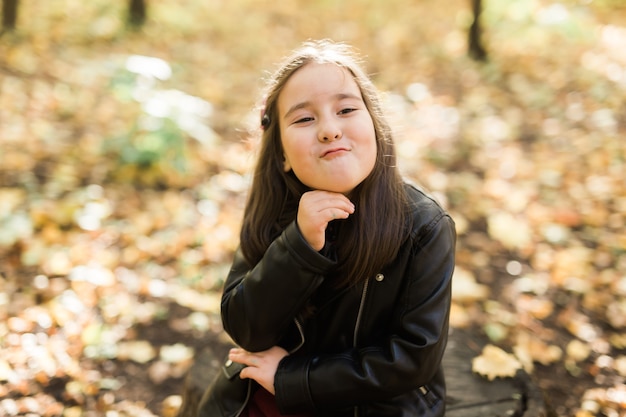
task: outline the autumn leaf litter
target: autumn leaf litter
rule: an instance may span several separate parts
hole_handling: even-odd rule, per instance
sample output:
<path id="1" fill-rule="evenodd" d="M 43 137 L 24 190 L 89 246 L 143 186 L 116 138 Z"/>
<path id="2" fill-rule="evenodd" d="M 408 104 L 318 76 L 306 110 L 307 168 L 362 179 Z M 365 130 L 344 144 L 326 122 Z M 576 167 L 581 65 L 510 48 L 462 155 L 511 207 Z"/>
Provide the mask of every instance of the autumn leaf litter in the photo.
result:
<path id="1" fill-rule="evenodd" d="M 0 408 L 5 415 L 77 416 L 92 412 L 122 415 L 173 415 L 180 404 L 179 392 L 170 391 L 158 405 L 124 397 L 125 381 L 107 370 L 107 364 L 138 364 L 154 385 L 181 380 L 191 363 L 196 347 L 176 340 L 155 343 L 136 330 L 166 323 L 198 341 L 208 332 L 219 334 L 219 290 L 235 247 L 251 162 L 251 144 L 241 140 L 241 122 L 218 122 L 227 101 L 214 85 L 205 83 L 196 91 L 183 81 L 177 87 L 175 71 L 166 60 L 152 61 L 160 76 L 133 73 L 135 63 L 150 56 L 115 53 L 108 62 L 92 53 L 81 59 L 74 51 L 55 61 L 43 41 L 29 48 L 16 42 L 0 60 L 0 261 Z M 458 259 L 453 288 L 452 327 L 473 329 L 487 340 L 472 362 L 474 372 L 490 379 L 511 377 L 519 369 L 525 369 L 557 403 L 552 405 L 561 415 L 626 415 L 626 143 L 623 139 L 625 125 L 626 64 L 624 27 L 581 19 L 578 26 L 595 28 L 589 38 L 552 52 L 539 46 L 564 39 L 557 29 L 529 29 L 524 52 L 518 40 L 501 27 L 490 51 L 494 61 L 481 65 L 467 61 L 454 37 L 445 38 L 446 62 L 436 74 L 426 62 L 398 86 L 378 72 L 397 131 L 400 166 L 405 174 L 432 191 L 456 219 L 459 236 Z M 167 320 L 169 305 L 182 306 L 187 313 L 176 320 Z M 38 68 L 40 53 L 51 59 L 48 69 Z M 100 30 L 111 36 L 117 30 L 101 20 Z M 551 16 L 537 9 L 537 19 Z"/>

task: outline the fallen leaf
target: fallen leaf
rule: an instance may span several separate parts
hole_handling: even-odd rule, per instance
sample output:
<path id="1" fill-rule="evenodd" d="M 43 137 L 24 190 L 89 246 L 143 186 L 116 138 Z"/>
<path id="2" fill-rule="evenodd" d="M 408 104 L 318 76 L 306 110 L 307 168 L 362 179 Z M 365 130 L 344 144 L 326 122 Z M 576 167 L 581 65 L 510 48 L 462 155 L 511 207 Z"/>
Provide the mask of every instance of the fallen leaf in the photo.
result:
<path id="1" fill-rule="evenodd" d="M 572 359 L 576 362 L 580 362 L 588 358 L 592 350 L 590 345 L 579 340 L 573 340 L 566 346 L 566 355 L 568 359 Z"/>
<path id="2" fill-rule="evenodd" d="M 192 360 L 194 355 L 194 349 L 185 345 L 181 343 L 179 343 L 172 345 L 166 345 L 161 347 L 160 352 L 160 358 L 165 362 L 170 363 L 174 363 L 187 362 Z"/>
<path id="3" fill-rule="evenodd" d="M 522 367 L 521 362 L 512 354 L 507 353 L 500 348 L 494 345 L 488 344 L 483 349 L 481 355 L 472 359 L 472 371 L 486 377 L 489 381 L 499 378 L 513 377 Z"/>
<path id="4" fill-rule="evenodd" d="M 451 302 L 450 319 L 450 326 L 454 328 L 465 328 L 469 326 L 472 322 L 471 317 L 466 308 L 455 302 Z"/>
<path id="5" fill-rule="evenodd" d="M 616 370 L 622 377 L 626 377 L 626 356 L 624 355 L 620 355 L 622 356 L 617 357 L 614 362 L 614 366 Z"/>
<path id="6" fill-rule="evenodd" d="M 486 299 L 489 294 L 489 289 L 487 286 L 477 283 L 473 273 L 467 269 L 456 266 L 452 280 L 452 299 L 457 302 L 462 304 L 467 303 L 472 303 L 477 301 Z"/>
<path id="7" fill-rule="evenodd" d="M 561 359 L 563 355 L 562 349 L 558 346 L 545 343 L 534 335 L 527 332 L 518 332 L 516 340 L 515 349 L 522 355 L 526 358 L 530 358 L 534 361 L 546 366 L 551 364 Z"/>
<path id="8" fill-rule="evenodd" d="M 162 417 L 176 417 L 181 406 L 182 406 L 183 400 L 180 395 L 172 395 L 167 397 L 163 400 L 162 407 Z"/>
<path id="9" fill-rule="evenodd" d="M 125 341 L 118 344 L 117 358 L 121 360 L 131 360 L 138 363 L 147 363 L 157 356 L 156 350 L 149 341 L 143 340 L 137 340 L 133 341 Z"/>
<path id="10" fill-rule="evenodd" d="M 488 217 L 488 231 L 490 236 L 502 243 L 505 248 L 510 249 L 515 249 L 519 250 L 527 248 L 532 241 L 531 231 L 532 229 L 523 217 L 513 215 L 504 211 L 500 211 L 493 214 Z"/>

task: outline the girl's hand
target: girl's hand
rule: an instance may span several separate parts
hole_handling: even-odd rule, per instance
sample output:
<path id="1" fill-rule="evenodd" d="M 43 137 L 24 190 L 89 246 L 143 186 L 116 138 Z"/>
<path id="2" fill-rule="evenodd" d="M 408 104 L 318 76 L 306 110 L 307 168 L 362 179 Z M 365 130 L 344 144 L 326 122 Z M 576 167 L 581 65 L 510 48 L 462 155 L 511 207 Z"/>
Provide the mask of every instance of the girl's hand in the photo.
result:
<path id="1" fill-rule="evenodd" d="M 235 362 L 247 365 L 240 373 L 240 378 L 244 379 L 246 378 L 253 379 L 269 392 L 275 395 L 274 382 L 275 374 L 279 363 L 288 353 L 286 350 L 278 346 L 275 346 L 265 351 L 252 353 L 240 348 L 234 348 L 229 351 L 229 359 Z"/>
<path id="2" fill-rule="evenodd" d="M 316 251 L 320 251 L 324 247 L 325 241 L 325 232 L 329 222 L 336 219 L 345 219 L 355 212 L 355 208 L 352 202 L 343 194 L 317 190 L 304 193 L 300 199 L 297 217 L 297 223 L 302 234 L 305 239 Z"/>

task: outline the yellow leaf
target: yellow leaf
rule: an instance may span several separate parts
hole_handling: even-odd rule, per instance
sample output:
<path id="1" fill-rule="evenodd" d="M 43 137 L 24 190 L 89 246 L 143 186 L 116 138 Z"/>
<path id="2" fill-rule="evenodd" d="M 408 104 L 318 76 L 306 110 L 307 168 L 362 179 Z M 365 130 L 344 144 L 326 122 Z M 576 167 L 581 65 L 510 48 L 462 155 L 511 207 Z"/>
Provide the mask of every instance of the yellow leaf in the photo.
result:
<path id="1" fill-rule="evenodd" d="M 498 212 L 488 216 L 488 232 L 491 237 L 501 242 L 505 248 L 513 250 L 526 248 L 532 241 L 531 227 L 527 223 L 524 218 L 518 217 L 506 212 Z"/>
<path id="2" fill-rule="evenodd" d="M 489 288 L 484 285 L 478 284 L 475 279 L 474 274 L 470 271 L 461 267 L 457 267 L 454 272 L 452 283 L 452 299 L 456 302 L 462 304 L 469 303 L 473 303 L 477 301 L 484 300 L 489 296 Z"/>
<path id="3" fill-rule="evenodd" d="M 118 345 L 118 359 L 123 360 L 131 360 L 135 362 L 143 364 L 149 362 L 157 356 L 157 353 L 155 349 L 149 341 L 141 340 L 132 341 L 120 342 Z"/>
<path id="4" fill-rule="evenodd" d="M 484 347 L 481 355 L 472 359 L 472 371 L 485 377 L 491 381 L 499 377 L 513 377 L 518 370 L 522 369 L 522 365 L 518 359 L 513 355 L 508 353 L 496 346 L 489 344 Z"/>
<path id="5" fill-rule="evenodd" d="M 588 358 L 591 352 L 591 346 L 588 344 L 581 341 L 575 339 L 568 343 L 566 350 L 567 357 L 575 361 L 575 362 L 579 362 L 584 360 Z"/>
<path id="6" fill-rule="evenodd" d="M 454 328 L 466 328 L 470 325 L 472 320 L 470 315 L 466 308 L 455 302 L 451 302 L 450 321 L 450 326 Z"/>
<path id="7" fill-rule="evenodd" d="M 553 345 L 549 345 L 536 337 L 537 336 L 524 332 L 520 332 L 517 336 L 517 340 L 515 348 L 516 352 L 524 352 L 523 356 L 531 358 L 534 362 L 538 362 L 546 366 L 555 362 L 561 359 L 563 355 L 563 351 L 559 346 Z"/>
<path id="8" fill-rule="evenodd" d="M 164 399 L 162 403 L 162 413 L 163 417 L 174 417 L 178 415 L 178 412 L 182 405 L 183 400 L 180 395 L 171 395 Z"/>

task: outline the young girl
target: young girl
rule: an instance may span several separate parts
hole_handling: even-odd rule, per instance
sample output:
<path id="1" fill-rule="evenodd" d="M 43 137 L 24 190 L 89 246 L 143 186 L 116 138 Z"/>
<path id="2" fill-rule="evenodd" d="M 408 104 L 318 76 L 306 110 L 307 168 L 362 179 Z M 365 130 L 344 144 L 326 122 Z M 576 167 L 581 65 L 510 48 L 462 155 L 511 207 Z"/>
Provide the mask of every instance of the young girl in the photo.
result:
<path id="1" fill-rule="evenodd" d="M 263 129 L 260 152 L 245 211 L 238 249 L 226 281 L 221 306 L 224 329 L 240 347 L 232 349 L 223 370 L 207 390 L 199 407 L 199 416 L 227 416 L 444 416 L 445 386 L 441 363 L 447 339 L 456 232 L 452 219 L 432 199 L 403 181 L 398 171 L 391 132 L 382 114 L 379 95 L 348 46 L 323 41 L 306 43 L 286 60 L 270 81 L 261 121 Z"/>

